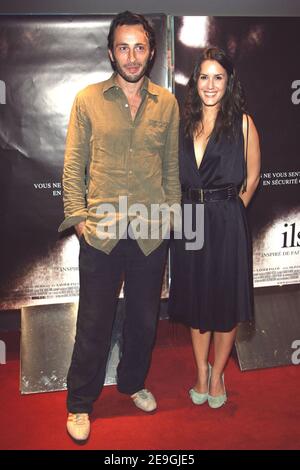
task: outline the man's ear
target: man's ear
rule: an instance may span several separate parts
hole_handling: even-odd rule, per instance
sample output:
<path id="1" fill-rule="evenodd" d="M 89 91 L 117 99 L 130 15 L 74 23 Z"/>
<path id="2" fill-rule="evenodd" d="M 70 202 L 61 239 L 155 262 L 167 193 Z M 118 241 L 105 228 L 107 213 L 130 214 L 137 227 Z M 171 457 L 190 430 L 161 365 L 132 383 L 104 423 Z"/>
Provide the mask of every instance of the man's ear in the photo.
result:
<path id="1" fill-rule="evenodd" d="M 108 53 L 111 61 L 114 62 L 114 58 L 111 50 L 109 49 L 108 48 Z"/>

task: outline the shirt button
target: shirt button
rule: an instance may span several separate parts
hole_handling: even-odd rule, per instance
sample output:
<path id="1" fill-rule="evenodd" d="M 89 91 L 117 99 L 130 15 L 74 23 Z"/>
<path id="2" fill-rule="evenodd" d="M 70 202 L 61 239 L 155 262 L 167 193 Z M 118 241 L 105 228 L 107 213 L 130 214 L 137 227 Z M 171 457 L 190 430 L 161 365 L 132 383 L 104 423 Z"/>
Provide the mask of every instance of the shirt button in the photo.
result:
<path id="1" fill-rule="evenodd" d="M 126 103 L 125 106 L 127 109 L 129 105 Z"/>
<path id="2" fill-rule="evenodd" d="M 131 152 L 134 150 L 131 148 L 128 150 Z"/>
<path id="3" fill-rule="evenodd" d="M 129 171 L 129 175 L 132 175 L 133 173 L 130 169 Z"/>

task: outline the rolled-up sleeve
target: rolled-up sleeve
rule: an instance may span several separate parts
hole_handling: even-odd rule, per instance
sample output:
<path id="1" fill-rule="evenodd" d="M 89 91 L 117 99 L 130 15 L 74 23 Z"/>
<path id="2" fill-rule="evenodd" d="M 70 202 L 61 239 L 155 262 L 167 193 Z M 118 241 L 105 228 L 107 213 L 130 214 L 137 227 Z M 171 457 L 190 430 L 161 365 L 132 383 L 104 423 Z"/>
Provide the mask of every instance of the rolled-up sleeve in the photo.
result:
<path id="1" fill-rule="evenodd" d="M 163 161 L 163 186 L 166 196 L 166 201 L 170 206 L 175 203 L 180 204 L 181 200 L 181 190 L 179 178 L 178 149 L 178 139 L 179 117 L 178 103 L 174 97 L 171 119 L 169 123 Z"/>
<path id="2" fill-rule="evenodd" d="M 86 111 L 84 101 L 81 97 L 80 92 L 75 99 L 71 112 L 66 141 L 63 176 L 63 197 L 65 218 L 58 230 L 60 232 L 86 219 L 87 215 L 86 192 L 86 169 L 88 164 L 90 148 L 91 126 L 89 118 Z"/>

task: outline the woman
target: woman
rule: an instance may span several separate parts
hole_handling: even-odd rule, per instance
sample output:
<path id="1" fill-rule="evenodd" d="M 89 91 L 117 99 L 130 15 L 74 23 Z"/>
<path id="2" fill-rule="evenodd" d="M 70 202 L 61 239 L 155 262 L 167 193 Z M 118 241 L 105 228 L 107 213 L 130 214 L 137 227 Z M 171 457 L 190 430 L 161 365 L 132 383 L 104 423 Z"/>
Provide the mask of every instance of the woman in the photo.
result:
<path id="1" fill-rule="evenodd" d="M 193 347 L 197 368 L 197 377 L 195 385 L 189 392 L 191 400 L 196 404 L 208 403 L 211 408 L 218 408 L 226 403 L 227 398 L 223 373 L 235 339 L 237 323 L 251 319 L 253 305 L 251 252 L 245 210 L 258 186 L 260 175 L 260 152 L 258 135 L 252 119 L 245 113 L 241 87 L 231 61 L 221 49 L 210 47 L 203 51 L 188 84 L 188 91 L 180 138 L 180 176 L 183 194 L 184 222 L 189 223 L 185 204 L 191 205 L 195 214 L 197 204 L 204 204 L 204 247 L 198 250 L 188 250 L 185 239 L 174 240 L 172 248 L 172 278 L 169 302 L 169 315 L 173 320 L 182 322 L 190 327 Z M 212 334 L 214 345 L 214 362 L 212 367 L 207 363 Z"/>

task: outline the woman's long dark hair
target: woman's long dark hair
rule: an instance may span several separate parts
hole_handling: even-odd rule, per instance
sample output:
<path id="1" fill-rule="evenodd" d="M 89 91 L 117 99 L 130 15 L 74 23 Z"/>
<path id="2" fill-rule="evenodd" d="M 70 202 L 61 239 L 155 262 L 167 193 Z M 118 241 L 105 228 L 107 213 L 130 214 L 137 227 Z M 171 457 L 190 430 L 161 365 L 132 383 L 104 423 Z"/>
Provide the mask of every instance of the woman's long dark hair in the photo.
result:
<path id="1" fill-rule="evenodd" d="M 217 116 L 214 128 L 217 140 L 223 133 L 231 137 L 237 135 L 237 127 L 239 120 L 244 112 L 246 112 L 244 95 L 241 84 L 238 79 L 233 65 L 231 61 L 224 51 L 216 47 L 207 47 L 202 51 L 187 85 L 188 90 L 184 110 L 184 124 L 185 134 L 193 138 L 196 133 L 199 132 L 199 124 L 200 126 L 200 133 L 203 116 L 203 106 L 198 91 L 197 86 L 201 68 L 201 64 L 206 60 L 213 60 L 218 62 L 226 71 L 228 75 L 228 79 L 226 91 L 221 101 L 221 105 Z"/>

